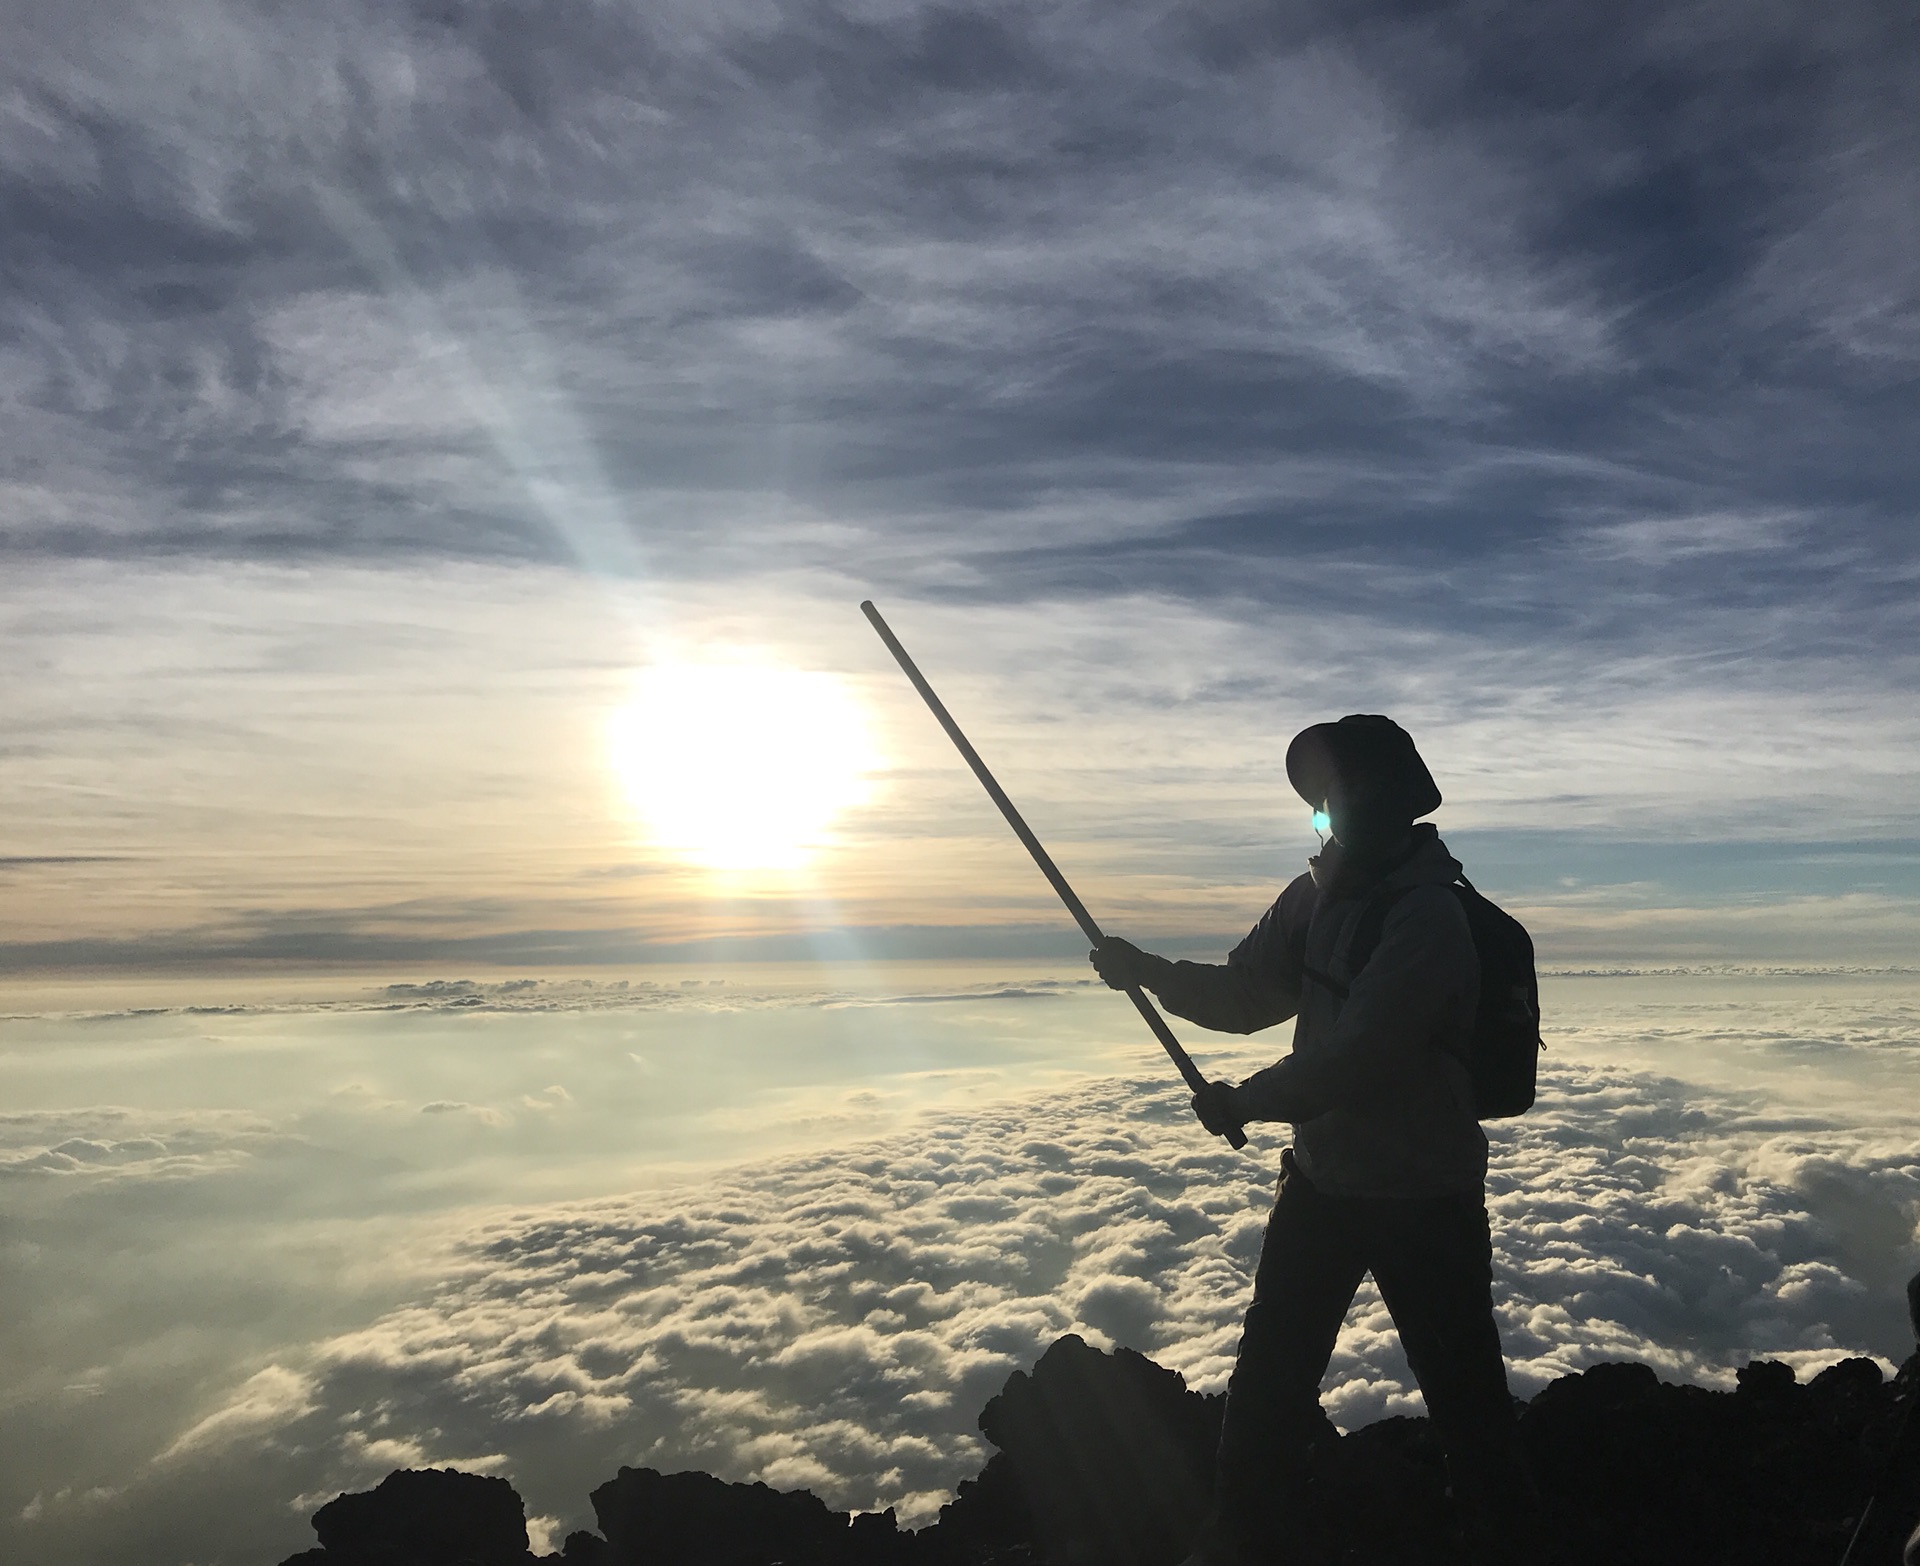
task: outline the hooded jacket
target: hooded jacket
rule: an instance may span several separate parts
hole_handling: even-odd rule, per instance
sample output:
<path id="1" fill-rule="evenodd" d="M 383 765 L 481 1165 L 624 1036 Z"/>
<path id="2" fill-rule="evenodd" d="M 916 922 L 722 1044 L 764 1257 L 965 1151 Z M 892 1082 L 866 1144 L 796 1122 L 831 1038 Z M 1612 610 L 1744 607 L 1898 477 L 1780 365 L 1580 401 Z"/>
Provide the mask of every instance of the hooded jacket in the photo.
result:
<path id="1" fill-rule="evenodd" d="M 1333 843 L 1290 885 L 1222 965 L 1173 962 L 1153 986 L 1169 1011 L 1211 1029 L 1248 1034 L 1295 1016 L 1293 1051 L 1235 1089 L 1236 1109 L 1248 1120 L 1286 1120 L 1295 1126 L 1295 1158 L 1308 1179 L 1333 1195 L 1408 1199 L 1483 1190 L 1489 1144 L 1475 1114 L 1470 1076 L 1463 1060 L 1478 1004 L 1479 964 L 1466 916 L 1449 887 L 1461 870 L 1430 823 L 1415 826 L 1412 847 L 1384 868 L 1365 868 Z M 1389 908 L 1371 956 L 1354 972 L 1348 953 L 1369 902 L 1395 888 L 1405 888 Z M 1348 988 L 1347 998 L 1308 973 L 1309 969 Z"/>

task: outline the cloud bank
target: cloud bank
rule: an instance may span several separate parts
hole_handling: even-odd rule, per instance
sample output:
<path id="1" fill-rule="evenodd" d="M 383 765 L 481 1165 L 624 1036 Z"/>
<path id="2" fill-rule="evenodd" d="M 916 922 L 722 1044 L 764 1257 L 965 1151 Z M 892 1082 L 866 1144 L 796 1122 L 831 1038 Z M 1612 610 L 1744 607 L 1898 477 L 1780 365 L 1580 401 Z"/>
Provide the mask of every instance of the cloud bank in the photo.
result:
<path id="1" fill-rule="evenodd" d="M 307 1511 L 400 1465 L 447 1461 L 508 1474 L 561 1532 L 581 1523 L 582 1479 L 637 1461 L 812 1484 L 846 1507 L 893 1503 L 923 1516 L 979 1456 L 971 1422 L 983 1397 L 1061 1331 L 1143 1347 L 1211 1387 L 1226 1373 L 1271 1187 L 1274 1142 L 1245 1159 L 1201 1138 L 1162 1077 L 1135 1078 L 1149 1049 L 1118 998 L 1045 973 L 923 973 L 797 990 L 792 975 L 736 972 L 722 985 L 407 979 L 315 1009 L 242 992 L 229 1005 L 7 1022 L 8 1116 L 0 1121 L 0 1301 L 9 1317 L 0 1426 L 0 1551 L 23 1561 L 268 1558 L 300 1547 Z M 1501 1238 L 1500 1310 L 1518 1391 L 1600 1358 L 1642 1357 L 1668 1376 L 1720 1380 L 1752 1353 L 1814 1367 L 1853 1352 L 1905 1355 L 1900 1289 L 1914 1266 L 1920 1151 L 1905 1113 L 1920 1027 L 1912 983 L 1892 978 L 1549 979 L 1548 1084 L 1536 1112 L 1496 1129 L 1492 1203 Z M 1413 1386 L 1372 1291 L 1357 1302 L 1328 1382 L 1328 1403 L 1349 1427 L 1412 1406 Z M 1239 1076 L 1283 1044 L 1261 1040 L 1202 1058 Z"/>
<path id="2" fill-rule="evenodd" d="M 401 1464 L 460 1462 L 509 1472 L 535 1509 L 573 1525 L 581 1478 L 624 1461 L 816 1489 L 838 1507 L 890 1506 L 923 1521 L 983 1456 L 971 1420 L 986 1397 L 1062 1331 L 1147 1349 L 1211 1391 L 1227 1374 L 1270 1193 L 1271 1137 L 1258 1161 L 1216 1150 L 1194 1134 L 1178 1097 L 1157 1082 L 1113 1081 L 1074 1095 L 939 1117 L 914 1136 L 761 1165 L 678 1199 L 620 1199 L 504 1215 L 463 1240 L 465 1260 L 432 1295 L 264 1368 L 190 1424 L 157 1456 L 153 1483 L 184 1484 L 183 1468 L 305 1504 Z M 1900 1285 L 1919 1254 L 1920 1152 L 1908 1131 L 1782 1112 L 1748 1095 L 1621 1068 L 1550 1065 L 1538 1111 L 1495 1130 L 1496 1299 L 1516 1392 L 1603 1360 L 1644 1359 L 1666 1377 L 1725 1385 L 1748 1356 L 1779 1357 L 1807 1372 L 1859 1351 L 1903 1354 Z M 1366 1285 L 1349 1319 L 1325 1385 L 1329 1410 L 1347 1428 L 1418 1407 L 1418 1397 L 1378 1296 Z"/>

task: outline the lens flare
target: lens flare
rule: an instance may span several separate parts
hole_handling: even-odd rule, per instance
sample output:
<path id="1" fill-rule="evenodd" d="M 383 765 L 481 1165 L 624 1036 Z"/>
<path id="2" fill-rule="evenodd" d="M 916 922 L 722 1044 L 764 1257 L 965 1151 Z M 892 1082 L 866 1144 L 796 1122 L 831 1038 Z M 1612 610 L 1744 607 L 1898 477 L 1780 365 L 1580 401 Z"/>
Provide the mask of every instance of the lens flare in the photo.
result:
<path id="1" fill-rule="evenodd" d="M 802 865 L 826 842 L 835 819 L 869 795 L 868 774 L 877 766 L 862 708 L 841 679 L 829 674 L 754 663 L 676 663 L 646 669 L 636 678 L 633 698 L 612 720 L 609 748 L 612 766 L 651 841 L 688 862 L 717 870 L 790 869 Z"/>
<path id="2" fill-rule="evenodd" d="M 1311 825 L 1313 830 L 1317 833 L 1323 835 L 1329 831 L 1331 824 L 1330 817 L 1325 810 L 1317 810 L 1312 814 Z"/>

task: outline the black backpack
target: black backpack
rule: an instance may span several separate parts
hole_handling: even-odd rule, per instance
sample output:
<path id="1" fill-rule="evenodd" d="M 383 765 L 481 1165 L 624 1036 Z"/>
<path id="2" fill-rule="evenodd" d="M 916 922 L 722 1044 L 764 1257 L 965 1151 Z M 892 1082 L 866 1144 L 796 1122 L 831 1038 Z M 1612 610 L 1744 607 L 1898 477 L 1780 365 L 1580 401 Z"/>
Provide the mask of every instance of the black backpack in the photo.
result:
<path id="1" fill-rule="evenodd" d="M 1481 1119 L 1508 1118 L 1525 1112 L 1535 1101 L 1538 1057 L 1542 1047 L 1533 944 L 1524 926 L 1476 890 L 1462 874 L 1451 887 L 1466 915 L 1481 969 L 1479 1004 L 1463 1062 L 1470 1071 L 1476 1111 Z M 1365 907 L 1348 948 L 1348 967 L 1356 977 L 1377 947 L 1389 910 L 1413 888 L 1400 886 L 1375 895 Z M 1348 986 L 1302 963 L 1306 976 L 1346 1000 Z"/>

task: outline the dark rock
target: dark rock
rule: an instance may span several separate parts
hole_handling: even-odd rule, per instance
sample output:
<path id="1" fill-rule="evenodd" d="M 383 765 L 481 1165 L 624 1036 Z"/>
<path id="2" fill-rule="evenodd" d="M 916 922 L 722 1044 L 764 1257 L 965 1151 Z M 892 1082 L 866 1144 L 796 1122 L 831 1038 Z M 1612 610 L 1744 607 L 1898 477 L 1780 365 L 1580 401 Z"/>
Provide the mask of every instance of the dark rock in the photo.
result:
<path id="1" fill-rule="evenodd" d="M 528 1566 L 531 1561 L 522 1500 L 507 1480 L 450 1470 L 396 1470 L 371 1491 L 345 1494 L 322 1506 L 312 1519 L 321 1547 L 296 1556 L 282 1566 L 477 1566 Z"/>
<path id="2" fill-rule="evenodd" d="M 1856 1357 L 1841 1361 L 1819 1372 L 1809 1385 L 1809 1390 L 1817 1400 L 1840 1400 L 1851 1401 L 1880 1390 L 1886 1380 L 1878 1364 L 1871 1359 Z"/>
<path id="3" fill-rule="evenodd" d="M 560 1559 L 568 1566 L 608 1566 L 612 1559 L 607 1542 L 596 1535 L 582 1529 L 569 1534 L 564 1541 Z"/>
<path id="4" fill-rule="evenodd" d="M 1858 1370 L 1844 1370 L 1817 1393 L 1796 1383 L 1790 1366 L 1757 1361 L 1740 1372 L 1735 1394 L 1661 1383 L 1646 1367 L 1603 1366 L 1557 1381 L 1534 1399 L 1521 1420 L 1522 1443 L 1551 1512 L 1561 1520 L 1568 1556 L 1575 1563 L 1633 1561 L 1639 1566 L 1696 1566 L 1700 1562 L 1823 1563 L 1838 1560 L 1872 1483 L 1872 1466 L 1861 1443 L 1869 1425 L 1889 1414 L 1887 1396 L 1858 1397 L 1865 1381 Z"/>
<path id="5" fill-rule="evenodd" d="M 1159 1566 L 1183 1557 L 1207 1510 L 1212 1456 L 1221 1408 L 1187 1389 L 1184 1378 L 1129 1349 L 1106 1355 L 1071 1335 L 1049 1347 L 1030 1375 L 1015 1373 L 979 1417 L 980 1430 L 1003 1453 L 1028 1506 L 1037 1542 L 1050 1566 Z"/>
<path id="6" fill-rule="evenodd" d="M 590 1498 L 605 1542 L 601 1553 L 581 1556 L 595 1566 L 891 1566 L 908 1558 L 913 1536 L 899 1533 L 892 1512 L 857 1518 L 832 1510 L 808 1491 L 779 1492 L 763 1484 L 730 1484 L 701 1472 L 670 1473 L 622 1467 L 615 1479 L 594 1490 Z"/>
<path id="7" fill-rule="evenodd" d="M 959 1482 L 954 1500 L 942 1507 L 935 1525 L 915 1536 L 922 1554 L 915 1558 L 935 1566 L 1023 1566 L 1040 1560 L 1032 1515 L 1021 1485 L 1006 1454 L 992 1454 L 978 1478 Z"/>
<path id="8" fill-rule="evenodd" d="M 1444 1454 L 1428 1420 L 1396 1416 L 1319 1444 L 1301 1509 L 1307 1534 L 1298 1553 L 1332 1561 L 1392 1563 L 1396 1566 L 1451 1566 L 1464 1560 L 1447 1490 Z"/>
<path id="9" fill-rule="evenodd" d="M 1736 1372 L 1737 1393 L 1751 1398 L 1774 1399 L 1790 1397 L 1797 1385 L 1796 1374 L 1790 1365 L 1773 1361 L 1751 1361 Z"/>

